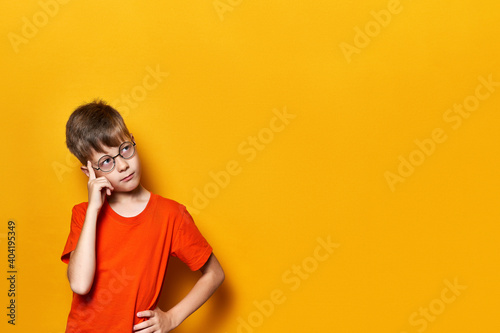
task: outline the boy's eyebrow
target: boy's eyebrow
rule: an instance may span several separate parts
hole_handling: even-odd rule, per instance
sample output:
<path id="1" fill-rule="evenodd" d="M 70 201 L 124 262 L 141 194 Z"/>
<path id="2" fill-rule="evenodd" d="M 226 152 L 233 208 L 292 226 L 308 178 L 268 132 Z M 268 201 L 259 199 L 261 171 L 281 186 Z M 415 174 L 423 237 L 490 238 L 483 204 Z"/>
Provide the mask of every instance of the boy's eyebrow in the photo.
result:
<path id="1" fill-rule="evenodd" d="M 92 150 L 93 153 L 91 154 L 101 154 L 97 160 L 98 161 L 101 157 L 106 156 L 113 156 L 117 154 L 105 152 L 98 152 L 94 150 Z M 128 141 L 128 139 L 125 139 L 125 141 L 122 141 L 118 146 L 114 147 L 109 147 L 103 144 L 100 145 L 101 149 L 105 150 L 104 148 L 112 149 L 116 149 L 118 150 L 121 144 Z M 119 154 L 119 151 L 118 152 Z"/>
<path id="2" fill-rule="evenodd" d="M 98 156 L 96 160 L 94 161 L 91 160 L 91 162 L 96 163 L 98 163 L 99 159 L 103 157 L 104 156 L 111 156 L 111 154 L 107 152 L 103 151 L 96 151 L 93 149 L 92 148 L 89 157 L 90 157 L 89 159 L 96 155 Z M 101 147 L 102 150 L 105 150 L 104 147 L 107 147 L 103 145 Z"/>
<path id="3" fill-rule="evenodd" d="M 114 154 L 113 153 L 105 152 L 98 152 L 95 154 L 99 156 L 98 160 L 97 158 L 98 161 L 101 157 L 106 156 L 114 156 Z"/>

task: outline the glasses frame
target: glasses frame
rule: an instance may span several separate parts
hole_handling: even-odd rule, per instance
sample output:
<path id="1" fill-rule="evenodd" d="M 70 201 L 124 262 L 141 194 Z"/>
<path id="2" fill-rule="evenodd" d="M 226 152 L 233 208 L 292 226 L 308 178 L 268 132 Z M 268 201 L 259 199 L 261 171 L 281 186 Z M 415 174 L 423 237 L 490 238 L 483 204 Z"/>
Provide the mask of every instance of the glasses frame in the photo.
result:
<path id="1" fill-rule="evenodd" d="M 100 170 L 102 172 L 109 172 L 113 171 L 116 165 L 115 158 L 119 156 L 126 160 L 130 159 L 135 156 L 136 150 L 135 148 L 136 144 L 135 142 L 126 141 L 122 143 L 121 143 L 119 147 L 119 152 L 118 154 L 114 156 L 108 155 L 104 155 L 98 160 L 97 164 L 99 167 L 99 163 L 103 158 L 107 157 L 111 157 L 113 161 L 113 166 L 110 170 L 106 171 L 98 167 L 96 169 L 93 165 L 92 168 L 96 170 Z M 124 144 L 128 144 L 126 143 L 132 144 L 132 147 L 134 147 L 134 151 L 133 154 L 129 157 L 125 158 L 125 157 L 121 155 L 121 148 Z"/>

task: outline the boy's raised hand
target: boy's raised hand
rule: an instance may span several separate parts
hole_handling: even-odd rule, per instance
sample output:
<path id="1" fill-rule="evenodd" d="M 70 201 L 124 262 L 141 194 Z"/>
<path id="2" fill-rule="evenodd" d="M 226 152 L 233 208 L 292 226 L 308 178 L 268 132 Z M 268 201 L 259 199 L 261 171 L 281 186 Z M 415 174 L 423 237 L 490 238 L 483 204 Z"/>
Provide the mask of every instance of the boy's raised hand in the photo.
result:
<path id="1" fill-rule="evenodd" d="M 95 172 L 90 161 L 87 161 L 87 167 L 89 172 L 88 189 L 88 203 L 89 207 L 93 207 L 98 210 L 102 207 L 106 193 L 109 197 L 114 189 L 110 182 L 104 176 L 96 178 Z"/>

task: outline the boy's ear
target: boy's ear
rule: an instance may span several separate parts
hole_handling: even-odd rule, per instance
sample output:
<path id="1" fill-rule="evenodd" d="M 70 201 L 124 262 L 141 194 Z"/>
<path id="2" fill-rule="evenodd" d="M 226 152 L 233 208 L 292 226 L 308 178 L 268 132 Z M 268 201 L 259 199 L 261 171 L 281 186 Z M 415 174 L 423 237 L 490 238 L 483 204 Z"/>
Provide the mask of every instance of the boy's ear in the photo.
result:
<path id="1" fill-rule="evenodd" d="M 80 168 L 84 174 L 88 177 L 90 177 L 89 171 L 87 167 L 85 166 L 81 166 Z"/>
<path id="2" fill-rule="evenodd" d="M 132 142 L 136 143 L 135 142 L 135 139 L 132 133 L 130 133 L 131 138 Z"/>

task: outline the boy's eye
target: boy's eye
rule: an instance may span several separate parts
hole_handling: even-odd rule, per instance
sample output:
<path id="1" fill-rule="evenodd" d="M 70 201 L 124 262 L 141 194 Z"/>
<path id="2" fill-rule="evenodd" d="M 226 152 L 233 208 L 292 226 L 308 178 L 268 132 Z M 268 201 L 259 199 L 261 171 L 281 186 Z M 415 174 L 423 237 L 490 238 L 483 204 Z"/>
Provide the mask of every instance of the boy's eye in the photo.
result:
<path id="1" fill-rule="evenodd" d="M 112 161 L 113 160 L 109 157 L 106 158 L 101 161 L 101 165 L 104 166 L 109 165 Z"/>

